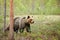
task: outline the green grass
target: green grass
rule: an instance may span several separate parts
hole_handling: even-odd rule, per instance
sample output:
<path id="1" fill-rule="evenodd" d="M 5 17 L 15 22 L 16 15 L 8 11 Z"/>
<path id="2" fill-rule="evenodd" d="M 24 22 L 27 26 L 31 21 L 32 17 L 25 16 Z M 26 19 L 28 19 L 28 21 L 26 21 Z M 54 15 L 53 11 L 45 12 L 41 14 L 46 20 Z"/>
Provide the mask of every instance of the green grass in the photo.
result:
<path id="1" fill-rule="evenodd" d="M 31 30 L 32 32 L 31 33 L 24 32 L 24 33 L 18 33 L 18 34 L 14 33 L 14 37 L 16 40 L 24 38 L 23 39 L 26 39 L 26 38 L 29 39 L 30 38 L 32 40 L 34 39 L 34 40 L 48 40 L 49 38 L 50 40 L 59 40 L 59 37 L 60 37 L 60 16 L 57 15 L 33 15 L 33 18 L 35 22 L 34 24 L 31 24 Z M 0 36 L 0 39 L 2 37 L 4 38 L 4 36 L 6 36 L 7 39 L 7 32 L 6 35 L 3 35 L 4 33 L 2 33 L 2 31 L 0 32 L 1 36 Z M 9 17 L 7 17 L 7 23 L 9 23 Z M 3 24 L 3 23 L 0 24 L 1 25 L 1 27 L 4 27 L 1 24 Z M 16 16 L 22 16 L 22 15 L 16 15 Z M 25 15 L 23 15 L 24 17 Z M 1 20 L 1 21 L 3 21 Z M 1 18 L 0 18 L 1 19 Z M 1 29 L 1 28 L 0 28 Z M 55 35 L 55 36 L 54 36 Z"/>

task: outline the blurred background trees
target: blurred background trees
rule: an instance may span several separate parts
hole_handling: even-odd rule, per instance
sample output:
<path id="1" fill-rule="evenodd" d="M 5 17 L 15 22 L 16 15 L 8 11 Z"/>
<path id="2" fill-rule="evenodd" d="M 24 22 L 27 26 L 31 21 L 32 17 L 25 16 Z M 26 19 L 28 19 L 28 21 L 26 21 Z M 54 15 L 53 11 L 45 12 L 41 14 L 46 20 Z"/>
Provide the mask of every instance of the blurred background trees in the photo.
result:
<path id="1" fill-rule="evenodd" d="M 17 14 L 60 14 L 60 0 L 14 0 L 14 13 Z M 2 15 L 3 11 L 2 12 L 3 8 L 4 0 L 0 0 L 0 5 L 1 11 L 0 9 Z M 9 12 L 9 0 L 7 0 L 6 5 L 7 3 L 7 15 Z"/>

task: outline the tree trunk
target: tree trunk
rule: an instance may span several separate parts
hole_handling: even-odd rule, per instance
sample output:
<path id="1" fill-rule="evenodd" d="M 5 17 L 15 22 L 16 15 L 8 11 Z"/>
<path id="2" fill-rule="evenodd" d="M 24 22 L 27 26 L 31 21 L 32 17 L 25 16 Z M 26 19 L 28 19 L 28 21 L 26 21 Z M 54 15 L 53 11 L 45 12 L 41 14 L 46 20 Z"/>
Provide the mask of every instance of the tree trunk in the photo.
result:
<path id="1" fill-rule="evenodd" d="M 4 27 L 3 32 L 6 26 L 6 0 L 4 0 Z"/>
<path id="2" fill-rule="evenodd" d="M 10 0 L 10 23 L 9 34 L 9 40 L 14 40 L 14 36 L 13 27 L 14 22 L 13 17 L 14 19 L 13 10 L 13 0 Z"/>

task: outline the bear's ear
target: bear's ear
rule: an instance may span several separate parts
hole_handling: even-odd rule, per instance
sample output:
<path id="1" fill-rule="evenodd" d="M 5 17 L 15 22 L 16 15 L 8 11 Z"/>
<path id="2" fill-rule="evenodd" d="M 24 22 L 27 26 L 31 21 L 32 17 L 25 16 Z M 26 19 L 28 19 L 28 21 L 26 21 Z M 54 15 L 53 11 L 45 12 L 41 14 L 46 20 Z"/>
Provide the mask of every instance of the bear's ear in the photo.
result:
<path id="1" fill-rule="evenodd" d="M 31 16 L 27 16 L 27 19 L 31 18 L 29 17 Z"/>
<path id="2" fill-rule="evenodd" d="M 33 16 L 32 17 L 33 19 Z"/>

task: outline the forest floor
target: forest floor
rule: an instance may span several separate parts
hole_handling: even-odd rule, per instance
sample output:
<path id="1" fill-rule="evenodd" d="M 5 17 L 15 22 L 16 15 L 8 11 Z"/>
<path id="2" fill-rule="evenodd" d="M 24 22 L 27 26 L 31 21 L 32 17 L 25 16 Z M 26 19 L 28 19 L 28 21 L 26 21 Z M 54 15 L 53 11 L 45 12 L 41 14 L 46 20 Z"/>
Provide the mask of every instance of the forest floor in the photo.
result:
<path id="1" fill-rule="evenodd" d="M 25 30 L 24 33 L 19 33 L 18 31 L 17 35 L 15 32 L 14 35 L 15 40 L 60 40 L 60 16 L 58 15 L 30 15 L 33 16 L 34 22 L 34 24 L 31 24 L 31 31 L 33 32 L 29 33 L 28 34 Z M 8 35 L 7 37 L 8 31 L 7 33 L 3 33 L 2 31 L 3 23 L 2 19 L 3 20 L 2 18 L 4 17 L 1 17 L 0 20 L 1 18 L 0 23 L 1 27 L 0 30 L 1 28 L 0 33 L 0 40 L 4 40 L 4 36 L 6 39 L 7 40 L 8 40 Z M 22 16 L 27 16 L 25 15 L 18 15 L 14 17 L 16 17 L 19 16 L 17 17 Z M 7 25 L 9 22 L 9 17 L 7 17 Z"/>

